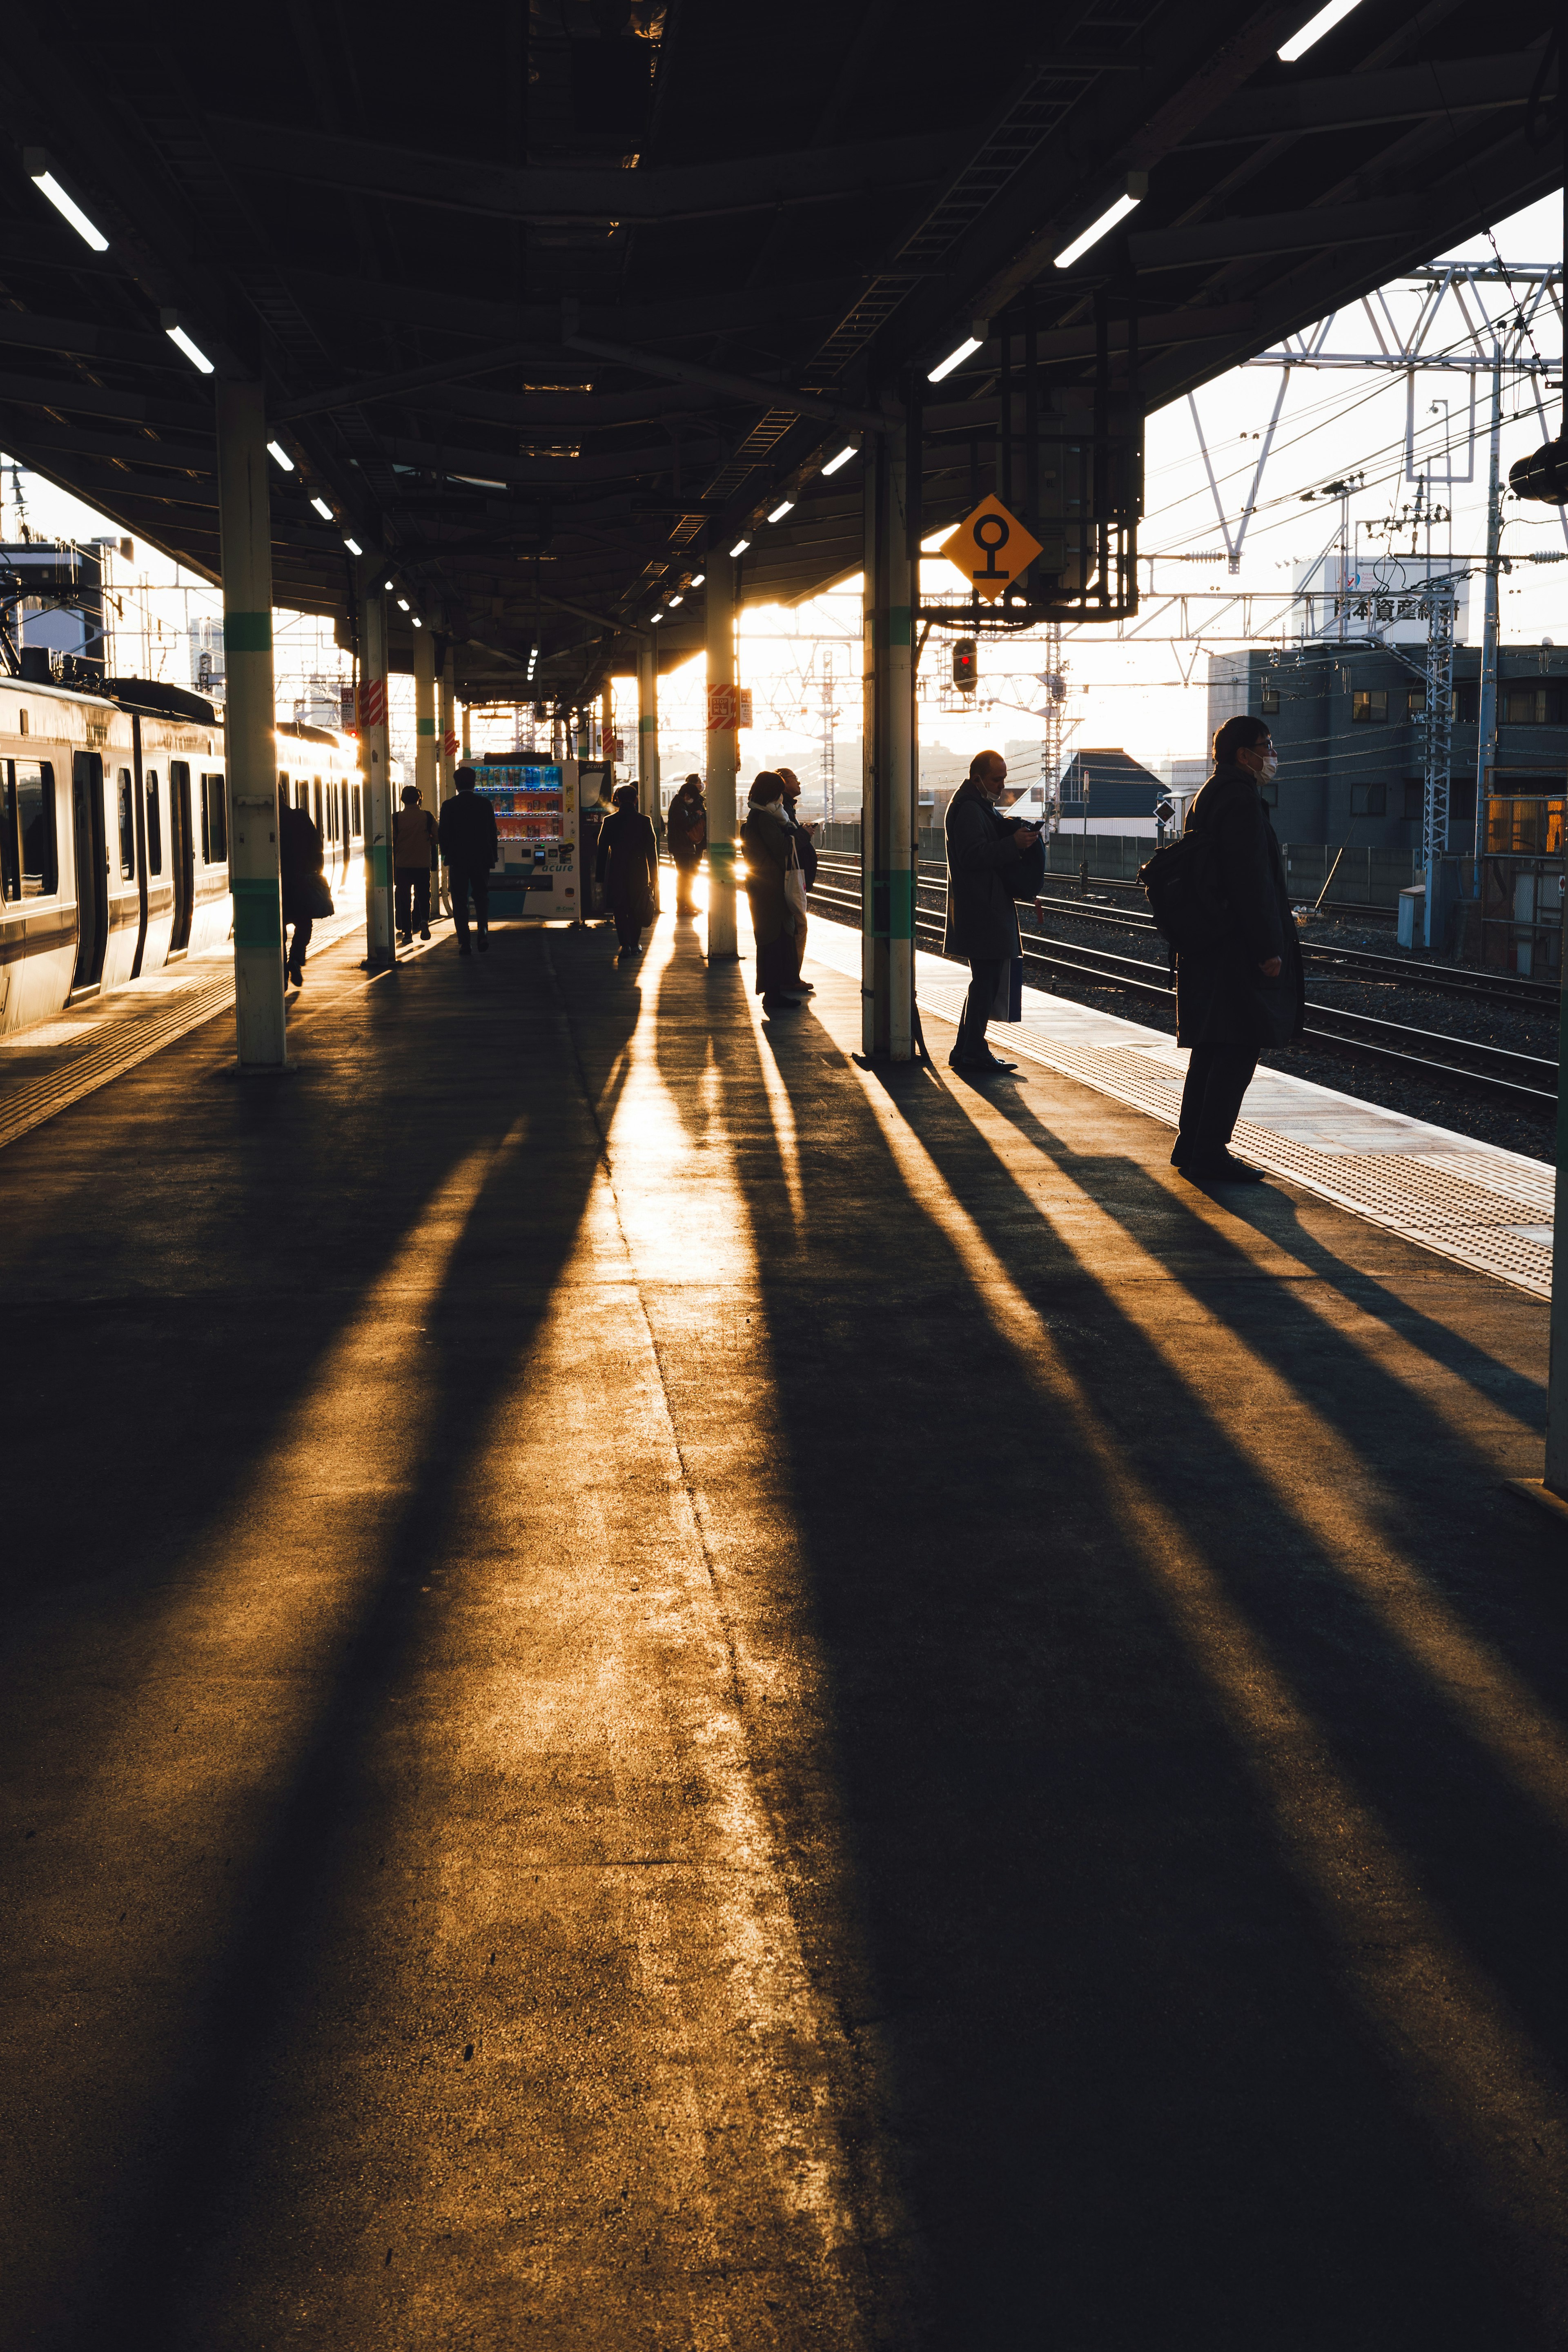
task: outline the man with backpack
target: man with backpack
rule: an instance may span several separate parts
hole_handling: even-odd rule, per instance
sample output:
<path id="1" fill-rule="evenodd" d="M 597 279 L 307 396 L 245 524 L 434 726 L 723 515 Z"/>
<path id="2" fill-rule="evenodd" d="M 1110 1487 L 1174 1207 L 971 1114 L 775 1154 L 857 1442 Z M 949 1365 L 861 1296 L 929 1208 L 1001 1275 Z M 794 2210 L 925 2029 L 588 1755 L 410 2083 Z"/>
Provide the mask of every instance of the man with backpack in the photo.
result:
<path id="1" fill-rule="evenodd" d="M 1258 791 L 1259 782 L 1272 780 L 1278 765 L 1268 728 L 1262 719 L 1243 715 L 1226 721 L 1213 738 L 1214 772 L 1188 809 L 1183 835 L 1148 863 L 1142 877 L 1159 928 L 1176 949 L 1177 1043 L 1192 1048 L 1172 1161 L 1192 1181 L 1262 1181 L 1260 1172 L 1231 1155 L 1229 1142 L 1262 1045 L 1289 1044 L 1302 1033 L 1305 972 L 1279 845 Z"/>

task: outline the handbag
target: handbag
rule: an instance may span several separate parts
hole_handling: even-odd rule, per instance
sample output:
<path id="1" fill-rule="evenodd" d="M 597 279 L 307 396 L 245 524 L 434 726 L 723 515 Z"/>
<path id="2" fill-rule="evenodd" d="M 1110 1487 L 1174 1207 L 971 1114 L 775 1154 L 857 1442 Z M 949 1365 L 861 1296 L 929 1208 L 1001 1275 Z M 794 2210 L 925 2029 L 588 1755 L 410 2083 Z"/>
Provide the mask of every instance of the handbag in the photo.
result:
<path id="1" fill-rule="evenodd" d="M 315 872 L 304 878 L 300 894 L 307 914 L 312 920 L 330 918 L 335 914 L 335 905 L 331 888 L 323 872 Z"/>
<path id="2" fill-rule="evenodd" d="M 803 920 L 806 918 L 807 905 L 805 883 L 799 863 L 795 844 L 793 839 L 788 843 L 789 859 L 784 875 L 784 896 L 786 903 Z"/>

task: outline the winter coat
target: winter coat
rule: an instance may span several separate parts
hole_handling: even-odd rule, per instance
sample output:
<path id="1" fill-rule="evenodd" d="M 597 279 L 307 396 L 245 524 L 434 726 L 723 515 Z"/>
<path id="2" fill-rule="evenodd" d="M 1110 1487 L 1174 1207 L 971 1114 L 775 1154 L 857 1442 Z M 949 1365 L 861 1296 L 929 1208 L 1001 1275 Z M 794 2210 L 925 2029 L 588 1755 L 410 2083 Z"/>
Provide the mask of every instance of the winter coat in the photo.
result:
<path id="1" fill-rule="evenodd" d="M 785 875 L 793 862 L 791 853 L 795 837 L 778 803 L 750 807 L 742 827 L 742 842 L 746 871 L 745 881 L 755 940 L 760 950 L 795 931 L 796 915 L 785 898 Z"/>
<path id="2" fill-rule="evenodd" d="M 449 867 L 464 871 L 485 871 L 496 865 L 499 856 L 499 839 L 494 811 L 489 800 L 474 789 L 460 791 L 442 803 L 438 825 L 439 851 Z"/>
<path id="3" fill-rule="evenodd" d="M 1043 884 L 1043 855 L 1037 844 L 1021 849 L 1014 840 L 1014 821 L 1001 814 L 972 782 L 966 781 L 951 802 L 946 817 L 948 886 L 944 952 L 974 960 L 1011 960 L 1022 952 L 1015 900 L 1032 899 Z"/>
<path id="4" fill-rule="evenodd" d="M 311 912 L 302 896 L 303 887 L 310 877 L 323 872 L 324 859 L 321 831 L 303 808 L 285 808 L 279 813 L 279 835 L 282 919 L 286 924 L 308 919 Z"/>
<path id="5" fill-rule="evenodd" d="M 671 858 L 679 866 L 697 866 L 707 840 L 707 815 L 705 803 L 700 797 L 694 801 L 679 793 L 671 803 L 666 816 L 667 839 Z"/>
<path id="6" fill-rule="evenodd" d="M 797 857 L 807 892 L 814 886 L 817 872 L 818 854 L 811 835 L 805 831 L 795 813 L 794 805 L 786 797 L 780 804 L 794 838 Z"/>
<path id="7" fill-rule="evenodd" d="M 637 810 L 618 810 L 599 827 L 595 874 L 613 912 L 637 913 L 645 922 L 657 911 L 658 848 L 652 823 Z"/>
<path id="8" fill-rule="evenodd" d="M 434 865 L 437 835 L 437 823 L 431 813 L 421 805 L 400 808 L 395 817 L 394 832 L 394 861 L 395 868 L 405 870 L 426 870 Z"/>
<path id="9" fill-rule="evenodd" d="M 1231 935 L 1213 950 L 1178 954 L 1176 974 L 1179 1045 L 1285 1045 L 1300 1034 L 1304 1017 L 1304 971 L 1297 927 L 1291 913 L 1281 852 L 1251 772 L 1227 764 L 1210 776 L 1187 812 L 1184 833 L 1204 830 L 1210 834 Z M 1258 967 L 1279 957 L 1281 972 L 1270 981 Z"/>

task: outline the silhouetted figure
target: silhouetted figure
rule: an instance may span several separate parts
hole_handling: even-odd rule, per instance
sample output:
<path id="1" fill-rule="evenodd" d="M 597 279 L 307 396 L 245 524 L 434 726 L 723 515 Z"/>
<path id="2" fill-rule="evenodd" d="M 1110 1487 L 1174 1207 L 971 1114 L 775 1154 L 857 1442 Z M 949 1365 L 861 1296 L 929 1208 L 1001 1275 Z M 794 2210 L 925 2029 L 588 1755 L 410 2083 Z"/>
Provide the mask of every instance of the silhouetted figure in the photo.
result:
<path id="1" fill-rule="evenodd" d="M 945 824 L 949 874 L 944 950 L 968 959 L 972 978 L 950 1066 L 973 1072 L 1009 1072 L 1017 1066 L 992 1055 L 986 1042 L 985 1028 L 1003 972 L 1021 952 L 1016 901 L 1035 897 L 1043 883 L 1043 853 L 1037 830 L 1005 819 L 994 805 L 1006 782 L 1006 763 L 998 752 L 984 750 L 972 761 L 968 777 L 950 803 Z"/>
<path id="2" fill-rule="evenodd" d="M 437 854 L 438 834 L 437 819 L 422 805 L 417 787 L 404 786 L 401 795 L 402 805 L 395 821 L 394 850 L 395 919 L 401 945 L 410 945 L 415 926 L 418 925 L 421 939 L 429 940 L 431 872 Z"/>
<path id="3" fill-rule="evenodd" d="M 818 855 L 814 839 L 817 820 L 801 820 L 796 810 L 802 788 L 794 770 L 782 766 L 778 772 L 784 789 L 781 807 L 793 833 L 801 877 L 801 906 L 797 908 L 794 942 L 797 966 L 796 990 L 803 997 L 816 993 L 814 986 L 800 976 L 804 963 L 808 929 L 808 914 L 805 902 L 817 877 Z"/>
<path id="4" fill-rule="evenodd" d="M 1243 715 L 1226 721 L 1214 736 L 1214 772 L 1187 810 L 1183 836 L 1205 835 L 1211 859 L 1212 896 L 1223 913 L 1220 934 L 1211 948 L 1177 953 L 1177 1043 L 1192 1048 L 1172 1162 L 1194 1181 L 1261 1181 L 1261 1173 L 1231 1155 L 1229 1142 L 1262 1045 L 1287 1044 L 1300 1034 L 1304 1017 L 1304 970 L 1279 848 L 1259 792 L 1259 782 L 1272 780 L 1278 765 L 1268 724 Z"/>
<path id="5" fill-rule="evenodd" d="M 324 887 L 324 856 L 321 832 L 303 807 L 280 807 L 279 832 L 282 924 L 285 937 L 284 960 L 288 978 L 295 987 L 302 986 L 305 962 L 315 918 L 314 887 Z M 294 933 L 291 946 L 287 936 L 291 926 Z"/>
<path id="6" fill-rule="evenodd" d="M 651 821 L 637 809 L 637 788 L 629 784 L 618 788 L 613 795 L 616 813 L 600 826 L 595 872 L 614 919 L 622 953 L 629 956 L 640 952 L 642 929 L 658 913 L 658 844 Z"/>
<path id="7" fill-rule="evenodd" d="M 666 816 L 666 833 L 670 856 L 677 872 L 677 918 L 697 914 L 693 883 L 707 845 L 707 814 L 700 777 L 690 773 L 672 800 Z"/>
<path id="8" fill-rule="evenodd" d="M 475 771 L 465 765 L 455 772 L 456 793 L 441 805 L 437 833 L 441 855 L 447 867 L 459 956 L 469 956 L 468 898 L 471 890 L 480 953 L 488 951 L 488 878 L 499 857 L 499 839 L 494 812 L 489 800 L 477 793 Z"/>
<path id="9" fill-rule="evenodd" d="M 756 992 L 763 996 L 764 1010 L 797 1009 L 801 1002 L 795 929 L 804 919 L 791 900 L 790 877 L 799 885 L 800 874 L 795 831 L 783 809 L 784 783 L 777 772 L 762 771 L 752 784 L 742 838 L 746 867 L 746 886 L 757 952 Z"/>

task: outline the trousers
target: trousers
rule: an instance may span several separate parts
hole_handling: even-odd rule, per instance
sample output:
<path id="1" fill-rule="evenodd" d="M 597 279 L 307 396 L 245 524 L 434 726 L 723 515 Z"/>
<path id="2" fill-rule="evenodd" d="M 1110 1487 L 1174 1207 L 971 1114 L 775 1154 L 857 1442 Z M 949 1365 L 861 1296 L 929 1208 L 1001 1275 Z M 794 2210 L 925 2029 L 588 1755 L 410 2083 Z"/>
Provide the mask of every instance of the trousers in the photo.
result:
<path id="1" fill-rule="evenodd" d="M 674 859 L 677 874 L 677 914 L 689 916 L 697 912 L 694 887 L 698 867 L 698 860 L 678 859 Z"/>
<path id="2" fill-rule="evenodd" d="M 1258 1047 L 1252 1045 L 1217 1044 L 1193 1046 L 1182 1098 L 1178 1138 L 1173 1155 L 1195 1160 L 1220 1157 L 1227 1149 L 1247 1088 L 1258 1065 Z"/>
<path id="3" fill-rule="evenodd" d="M 285 965 L 295 971 L 302 971 L 313 929 L 313 917 L 307 916 L 292 919 L 293 939 L 290 944 L 286 938 L 285 951 Z M 286 936 L 289 925 L 286 919 L 284 927 Z"/>
<path id="4" fill-rule="evenodd" d="M 453 917 L 459 941 L 466 943 L 469 936 L 468 897 L 472 890 L 476 923 L 481 936 L 489 932 L 488 906 L 489 869 L 448 866 Z"/>
<path id="5" fill-rule="evenodd" d="M 969 958 L 972 980 L 965 1000 L 952 1059 L 961 1065 L 966 1058 L 984 1058 L 988 1053 L 984 1032 L 1006 959 Z"/>
<path id="6" fill-rule="evenodd" d="M 406 933 L 417 928 L 427 929 L 430 919 L 431 875 L 428 867 L 400 867 L 395 868 L 395 924 L 398 930 Z"/>

